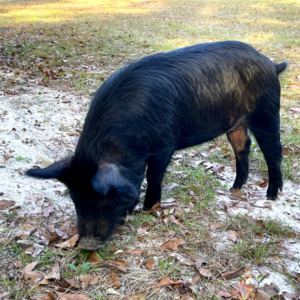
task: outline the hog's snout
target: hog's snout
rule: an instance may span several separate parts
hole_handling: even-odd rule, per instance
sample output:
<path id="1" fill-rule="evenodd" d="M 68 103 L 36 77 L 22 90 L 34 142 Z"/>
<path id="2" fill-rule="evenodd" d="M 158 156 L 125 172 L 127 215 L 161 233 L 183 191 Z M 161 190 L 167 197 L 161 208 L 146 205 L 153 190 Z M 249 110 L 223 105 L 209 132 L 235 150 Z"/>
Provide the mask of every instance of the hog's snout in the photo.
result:
<path id="1" fill-rule="evenodd" d="M 84 250 L 95 251 L 97 250 L 104 244 L 102 240 L 92 237 L 81 237 L 79 241 L 78 246 L 79 248 Z"/>

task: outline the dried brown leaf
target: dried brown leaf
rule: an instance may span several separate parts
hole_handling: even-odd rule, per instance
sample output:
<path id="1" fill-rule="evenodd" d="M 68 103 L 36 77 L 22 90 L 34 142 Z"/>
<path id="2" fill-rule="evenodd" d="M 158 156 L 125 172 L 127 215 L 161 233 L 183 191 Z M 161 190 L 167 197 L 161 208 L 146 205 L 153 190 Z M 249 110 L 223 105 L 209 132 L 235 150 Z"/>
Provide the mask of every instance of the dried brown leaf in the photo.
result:
<path id="1" fill-rule="evenodd" d="M 222 291 L 222 290 L 218 292 L 217 295 L 217 296 L 221 297 L 228 298 L 232 297 L 232 293 L 227 291 Z"/>
<path id="2" fill-rule="evenodd" d="M 245 267 L 242 267 L 242 268 L 232 271 L 222 273 L 221 276 L 226 279 L 228 279 L 239 276 L 243 271 L 244 271 Z"/>
<path id="3" fill-rule="evenodd" d="M 255 294 L 255 299 L 258 300 L 270 300 L 271 298 L 271 296 L 267 293 L 263 291 L 258 290 Z"/>
<path id="4" fill-rule="evenodd" d="M 104 264 L 104 260 L 102 260 L 95 252 L 92 252 L 88 257 L 88 259 L 94 262 L 103 262 Z"/>
<path id="5" fill-rule="evenodd" d="M 154 259 L 153 258 L 149 259 L 148 261 L 146 261 L 145 265 L 148 270 L 152 270 L 154 266 Z"/>
<path id="6" fill-rule="evenodd" d="M 3 210 L 10 206 L 15 205 L 16 202 L 12 200 L 0 200 L 0 210 Z"/>
<path id="7" fill-rule="evenodd" d="M 210 228 L 214 233 L 218 228 L 220 228 L 225 226 L 225 225 L 221 223 L 214 223 L 216 224 L 212 224 Z"/>
<path id="8" fill-rule="evenodd" d="M 267 187 L 268 185 L 269 180 L 267 178 L 263 178 L 261 183 L 260 181 L 258 184 L 258 185 L 263 188 Z"/>
<path id="9" fill-rule="evenodd" d="M 56 261 L 53 268 L 50 273 L 49 273 L 44 277 L 47 279 L 51 279 L 56 280 L 54 279 L 60 280 L 60 272 L 59 265 L 58 261 Z"/>
<path id="10" fill-rule="evenodd" d="M 185 229 L 185 227 L 182 223 L 178 222 L 180 221 L 178 220 L 172 215 L 171 214 L 170 219 L 174 224 L 175 224 L 179 226 L 180 226 L 180 227 Z"/>
<path id="11" fill-rule="evenodd" d="M 70 286 L 77 289 L 81 289 L 81 285 L 79 283 L 76 279 L 69 279 L 63 278 Z"/>
<path id="12" fill-rule="evenodd" d="M 164 244 L 168 242 L 170 240 L 175 236 L 175 232 L 174 231 L 170 231 L 166 233 L 164 242 L 162 243 Z"/>
<path id="13" fill-rule="evenodd" d="M 185 241 L 182 239 L 173 239 L 166 243 L 161 246 L 161 249 L 165 250 L 166 249 L 172 250 L 175 251 L 179 250 L 178 246 L 185 244 Z"/>
<path id="14" fill-rule="evenodd" d="M 24 279 L 26 280 L 31 279 L 32 282 L 36 282 L 35 281 L 42 278 L 44 276 L 40 273 L 35 271 L 27 271 L 29 272 L 25 272 L 24 275 Z"/>
<path id="15" fill-rule="evenodd" d="M 118 288 L 122 285 L 120 280 L 116 273 L 112 270 L 110 268 L 109 275 L 109 284 L 114 288 Z"/>
<path id="16" fill-rule="evenodd" d="M 55 293 L 59 296 L 59 300 L 89 300 L 90 298 L 82 294 L 66 294 L 55 291 Z"/>
<path id="17" fill-rule="evenodd" d="M 27 272 L 29 272 L 33 270 L 38 263 L 38 261 L 34 261 L 36 262 L 33 262 L 25 266 L 25 268 L 23 270 L 23 275 Z"/>
<path id="18" fill-rule="evenodd" d="M 179 281 L 175 281 L 169 280 L 171 279 L 167 276 L 166 276 L 162 278 L 157 285 L 154 285 L 150 288 L 155 288 L 167 285 L 181 284 L 181 282 Z"/>
<path id="19" fill-rule="evenodd" d="M 53 205 L 49 205 L 48 207 L 43 210 L 43 216 L 45 217 L 49 217 L 50 213 L 52 213 L 54 210 Z"/>
<path id="20" fill-rule="evenodd" d="M 83 288 L 86 288 L 87 287 L 89 283 L 91 278 L 89 274 L 85 274 L 87 275 L 80 275 L 79 278 L 83 285 Z"/>
<path id="21" fill-rule="evenodd" d="M 52 293 L 48 292 L 45 294 L 33 296 L 33 298 L 31 299 L 38 300 L 55 300 L 56 298 Z"/>
<path id="22" fill-rule="evenodd" d="M 50 282 L 48 279 L 44 278 L 40 281 L 36 283 L 40 284 L 38 285 L 48 285 Z"/>
<path id="23" fill-rule="evenodd" d="M 72 248 L 74 247 L 76 243 L 79 238 L 79 234 L 74 235 L 73 237 L 66 241 L 59 244 L 56 244 L 53 246 L 58 247 L 63 249 L 66 248 Z"/>
<path id="24" fill-rule="evenodd" d="M 61 226 L 60 230 L 64 232 L 66 232 L 70 231 L 70 227 L 72 223 L 72 221 L 67 221 Z"/>
<path id="25" fill-rule="evenodd" d="M 55 231 L 54 225 L 51 224 L 47 226 L 48 231 L 52 233 L 56 232 Z"/>
<path id="26" fill-rule="evenodd" d="M 235 243 L 237 242 L 240 237 L 240 236 L 239 232 L 231 230 L 227 232 L 227 239 L 233 241 Z"/>
<path id="27" fill-rule="evenodd" d="M 110 266 L 114 267 L 120 270 L 125 273 L 127 272 L 127 267 L 126 269 L 127 263 L 125 261 L 121 260 L 109 260 L 104 262 L 106 263 L 106 264 Z"/>
<path id="28" fill-rule="evenodd" d="M 146 241 L 145 237 L 141 236 L 138 236 L 137 239 L 139 242 L 143 243 L 147 242 Z"/>
<path id="29" fill-rule="evenodd" d="M 212 273 L 210 272 L 211 271 L 205 268 L 201 267 L 198 269 L 200 274 L 205 277 L 209 278 L 212 277 Z"/>
<path id="30" fill-rule="evenodd" d="M 146 252 L 146 250 L 128 250 L 130 251 L 126 251 L 126 253 L 131 254 L 144 254 L 142 253 Z"/>
<path id="31" fill-rule="evenodd" d="M 100 276 L 96 276 L 92 277 L 89 283 L 89 284 L 94 285 L 98 283 L 99 277 Z"/>
<path id="32" fill-rule="evenodd" d="M 254 211 L 253 210 L 253 208 L 249 203 L 245 202 L 239 202 L 233 207 L 236 208 L 243 208 L 249 211 L 250 212 Z"/>
<path id="33" fill-rule="evenodd" d="M 183 295 L 181 298 L 181 300 L 193 300 L 193 298 L 187 295 Z"/>
<path id="34" fill-rule="evenodd" d="M 300 112 L 300 107 L 292 107 L 294 108 L 290 108 L 290 110 L 296 112 Z"/>

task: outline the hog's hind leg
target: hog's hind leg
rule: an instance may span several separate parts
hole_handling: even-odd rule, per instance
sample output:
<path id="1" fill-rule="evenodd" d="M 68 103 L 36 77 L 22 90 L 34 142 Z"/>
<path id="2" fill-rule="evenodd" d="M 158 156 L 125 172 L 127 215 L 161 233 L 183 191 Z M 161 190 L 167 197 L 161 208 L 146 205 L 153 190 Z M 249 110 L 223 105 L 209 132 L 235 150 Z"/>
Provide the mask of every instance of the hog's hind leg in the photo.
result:
<path id="1" fill-rule="evenodd" d="M 282 157 L 282 147 L 280 141 L 280 124 L 279 113 L 272 115 L 268 114 L 267 116 L 257 115 L 253 116 L 253 120 L 250 129 L 254 135 L 264 155 L 265 159 L 267 163 L 269 176 L 269 184 L 267 192 L 267 199 L 272 200 L 277 199 L 278 189 L 282 190 L 283 183 L 280 169 Z"/>
<path id="2" fill-rule="evenodd" d="M 228 139 L 234 149 L 236 161 L 236 178 L 234 184 L 230 190 L 236 190 L 241 189 L 242 185 L 246 183 L 248 176 L 248 172 L 249 167 L 248 158 L 250 150 L 251 141 L 249 136 L 247 132 L 247 126 L 241 125 L 234 131 L 227 134 Z"/>

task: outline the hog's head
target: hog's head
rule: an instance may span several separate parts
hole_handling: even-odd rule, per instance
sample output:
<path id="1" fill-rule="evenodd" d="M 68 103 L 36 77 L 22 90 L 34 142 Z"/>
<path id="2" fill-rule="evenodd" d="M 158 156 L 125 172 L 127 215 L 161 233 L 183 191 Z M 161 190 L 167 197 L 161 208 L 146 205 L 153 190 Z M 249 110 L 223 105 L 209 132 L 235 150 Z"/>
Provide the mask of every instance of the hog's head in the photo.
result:
<path id="1" fill-rule="evenodd" d="M 140 182 L 130 170 L 120 165 L 113 163 L 108 163 L 102 164 L 90 178 L 82 175 L 67 161 L 60 161 L 49 166 L 43 169 L 30 169 L 25 173 L 29 176 L 46 179 L 51 178 L 55 178 L 66 184 L 69 190 L 76 209 L 78 221 L 77 225 L 80 236 L 79 247 L 88 250 L 96 250 L 110 237 L 116 225 L 123 224 L 128 211 L 132 211 L 138 201 L 139 197 Z"/>

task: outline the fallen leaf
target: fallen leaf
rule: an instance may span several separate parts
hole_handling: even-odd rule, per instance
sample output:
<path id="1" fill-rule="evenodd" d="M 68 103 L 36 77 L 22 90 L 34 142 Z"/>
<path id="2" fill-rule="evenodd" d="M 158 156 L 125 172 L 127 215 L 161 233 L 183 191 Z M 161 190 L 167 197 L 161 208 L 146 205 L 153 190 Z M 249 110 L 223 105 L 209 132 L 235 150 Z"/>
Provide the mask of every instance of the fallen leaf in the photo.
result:
<path id="1" fill-rule="evenodd" d="M 55 231 L 54 225 L 48 225 L 47 228 L 49 232 L 54 233 Z"/>
<path id="2" fill-rule="evenodd" d="M 253 297 L 251 297 L 253 293 L 253 289 L 251 285 L 246 284 L 244 280 L 243 280 L 239 283 L 238 287 L 240 290 L 241 296 L 242 294 L 243 299 L 249 299 L 247 298 L 251 299 Z"/>
<path id="3" fill-rule="evenodd" d="M 271 283 L 272 284 L 267 284 L 260 288 L 260 292 L 264 292 L 268 294 L 272 297 L 274 297 L 278 295 L 280 290 L 275 284 Z"/>
<path id="4" fill-rule="evenodd" d="M 299 300 L 300 295 L 299 291 L 297 294 L 293 293 L 283 292 L 283 297 L 284 295 L 285 299 L 289 299 L 289 298 L 297 300 Z M 261 299 L 264 300 L 266 299 Z"/>
<path id="5" fill-rule="evenodd" d="M 185 244 L 185 241 L 182 239 L 173 239 L 166 243 L 161 246 L 161 249 L 165 250 L 166 249 L 172 250 L 175 251 L 179 250 L 178 246 Z"/>
<path id="6" fill-rule="evenodd" d="M 145 250 L 128 250 L 130 251 L 126 251 L 126 253 L 131 254 L 141 254 L 147 251 Z"/>
<path id="7" fill-rule="evenodd" d="M 27 272 L 29 272 L 33 270 L 38 263 L 38 261 L 34 262 L 33 262 L 27 265 L 23 270 L 23 275 Z"/>
<path id="8" fill-rule="evenodd" d="M 104 264 L 104 260 L 102 260 L 95 252 L 92 252 L 88 257 L 88 259 L 94 262 L 103 262 Z"/>
<path id="9" fill-rule="evenodd" d="M 58 247 L 63 249 L 66 248 L 70 248 L 74 247 L 76 243 L 79 238 L 79 234 L 75 234 L 73 237 L 66 241 L 59 244 L 55 244 L 52 246 Z"/>
<path id="10" fill-rule="evenodd" d="M 198 270 L 201 275 L 208 278 L 212 277 L 212 273 L 207 269 L 206 268 L 200 267 Z"/>
<path id="11" fill-rule="evenodd" d="M 152 270 L 154 266 L 154 259 L 153 258 L 149 259 L 148 261 L 146 261 L 145 265 L 148 270 Z"/>
<path id="12" fill-rule="evenodd" d="M 31 279 L 32 282 L 34 282 L 38 279 L 40 279 L 44 276 L 40 273 L 35 271 L 29 271 L 24 274 L 24 279 L 26 280 Z"/>
<path id="13" fill-rule="evenodd" d="M 36 283 L 40 284 L 38 285 L 48 285 L 50 282 L 48 279 L 44 278 L 40 281 Z"/>
<path id="14" fill-rule="evenodd" d="M 31 246 L 25 249 L 25 254 L 30 255 L 32 255 L 35 250 L 34 246 Z"/>
<path id="15" fill-rule="evenodd" d="M 54 279 L 60 280 L 60 273 L 59 264 L 57 260 L 54 264 L 54 266 L 51 272 L 46 275 L 45 278 L 47 279 L 51 279 L 56 280 Z"/>
<path id="16" fill-rule="evenodd" d="M 230 198 L 238 198 L 244 200 L 248 199 L 247 198 L 246 195 L 244 195 L 241 191 L 233 190 L 232 190 L 230 194 Z"/>
<path id="17" fill-rule="evenodd" d="M 79 283 L 76 279 L 69 279 L 63 278 L 70 286 L 77 289 L 81 289 L 81 285 Z"/>
<path id="18" fill-rule="evenodd" d="M 56 233 L 60 238 L 64 236 L 64 233 L 60 230 L 56 228 L 55 231 Z"/>
<path id="19" fill-rule="evenodd" d="M 183 295 L 181 298 L 181 300 L 193 300 L 193 298 L 187 295 Z"/>
<path id="20" fill-rule="evenodd" d="M 121 260 L 109 260 L 104 262 L 106 263 L 106 264 L 110 266 L 114 267 L 120 270 L 125 273 L 127 272 L 127 267 L 126 269 L 127 263 L 125 261 Z"/>
<path id="21" fill-rule="evenodd" d="M 254 211 L 253 210 L 253 206 L 252 208 L 249 203 L 245 202 L 239 202 L 233 206 L 235 207 L 233 208 L 243 208 L 249 211 L 250 212 Z"/>
<path id="22" fill-rule="evenodd" d="M 166 233 L 164 242 L 162 243 L 165 244 L 166 243 L 174 237 L 175 233 L 174 231 L 170 231 Z"/>
<path id="23" fill-rule="evenodd" d="M 10 206 L 14 205 L 16 202 L 12 200 L 0 200 L 0 210 L 3 210 Z"/>
<path id="24" fill-rule="evenodd" d="M 270 181 L 266 178 L 263 178 L 261 183 L 260 181 L 258 184 L 258 185 L 263 188 L 267 187 L 269 182 Z"/>
<path id="25" fill-rule="evenodd" d="M 118 288 L 122 285 L 120 280 L 116 273 L 112 270 L 110 268 L 109 275 L 109 284 L 114 288 Z"/>
<path id="26" fill-rule="evenodd" d="M 227 239 L 233 241 L 235 243 L 237 242 L 240 237 L 240 236 L 239 232 L 231 230 L 227 232 Z"/>
<path id="27" fill-rule="evenodd" d="M 195 284 L 199 282 L 201 278 L 200 276 L 196 276 L 196 277 L 192 279 L 192 283 Z"/>
<path id="28" fill-rule="evenodd" d="M 270 300 L 271 298 L 271 296 L 267 293 L 263 291 L 260 291 L 258 288 L 258 290 L 255 294 L 255 300 Z"/>
<path id="29" fill-rule="evenodd" d="M 89 283 L 89 284 L 94 285 L 98 283 L 99 277 L 100 276 L 96 276 L 92 277 L 92 278 Z"/>
<path id="30" fill-rule="evenodd" d="M 244 267 L 241 268 L 236 270 L 223 273 L 221 275 L 223 278 L 228 279 L 239 276 L 244 270 L 246 268 Z"/>
<path id="31" fill-rule="evenodd" d="M 52 293 L 48 292 L 46 294 L 38 295 L 35 296 L 31 299 L 40 300 L 55 300 L 56 298 Z"/>
<path id="32" fill-rule="evenodd" d="M 140 294 L 133 297 L 134 298 L 131 297 L 127 300 L 132 300 L 130 299 L 135 300 L 146 300 L 147 298 L 146 294 Z"/>
<path id="33" fill-rule="evenodd" d="M 294 108 L 291 108 L 289 109 L 295 112 L 300 112 L 300 107 L 292 107 Z"/>
<path id="34" fill-rule="evenodd" d="M 23 224 L 21 228 L 25 230 L 28 229 L 26 230 L 30 229 L 35 228 L 33 225 L 29 224 L 25 224 L 24 226 Z"/>
<path id="35" fill-rule="evenodd" d="M 174 224 L 175 224 L 179 226 L 180 226 L 180 227 L 185 229 L 186 227 L 181 223 L 172 215 L 171 214 L 170 219 Z"/>
<path id="36" fill-rule="evenodd" d="M 154 285 L 150 288 L 155 288 L 167 285 L 181 284 L 181 282 L 179 281 L 175 281 L 169 280 L 171 279 L 167 276 L 166 276 L 162 278 L 157 285 Z"/>
<path id="37" fill-rule="evenodd" d="M 210 228 L 214 233 L 218 228 L 220 228 L 225 226 L 225 225 L 221 223 L 214 223 L 216 224 L 212 224 Z"/>
<path id="38" fill-rule="evenodd" d="M 232 294 L 230 292 L 224 291 L 222 291 L 222 290 L 218 292 L 217 295 L 217 296 L 221 297 L 228 298 L 232 297 Z"/>
<path id="39" fill-rule="evenodd" d="M 91 278 L 89 274 L 85 274 L 87 275 L 80 275 L 79 278 L 83 285 L 83 288 L 86 288 L 87 287 L 89 283 Z"/>
<path id="40" fill-rule="evenodd" d="M 262 228 L 264 229 L 266 227 L 265 224 L 263 220 L 257 220 L 250 218 L 252 217 L 246 216 L 246 218 L 250 224 L 254 227 Z"/>
<path id="41" fill-rule="evenodd" d="M 146 241 L 145 237 L 141 236 L 138 236 L 137 239 L 139 242 L 143 243 L 147 242 Z"/>
<path id="42" fill-rule="evenodd" d="M 90 298 L 82 294 L 66 294 L 55 291 L 55 293 L 59 296 L 59 300 L 89 300 Z"/>
<path id="43" fill-rule="evenodd" d="M 62 231 L 68 232 L 70 229 L 71 224 L 72 226 L 72 221 L 66 221 L 60 228 L 61 232 Z"/>
<path id="44" fill-rule="evenodd" d="M 30 235 L 30 231 L 25 231 L 20 237 L 20 239 L 24 240 L 28 238 Z"/>
<path id="45" fill-rule="evenodd" d="M 49 205 L 48 207 L 43 210 L 43 215 L 44 217 L 48 217 L 50 214 L 51 213 L 54 211 L 53 205 Z"/>
<path id="46" fill-rule="evenodd" d="M 195 264 L 197 269 L 198 269 L 203 265 L 201 264 L 206 264 L 208 263 L 208 259 L 199 255 L 194 259 L 196 260 Z"/>

